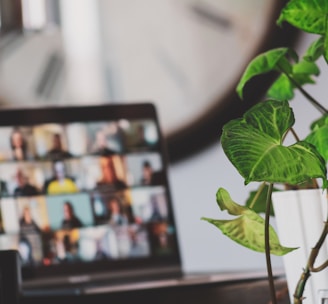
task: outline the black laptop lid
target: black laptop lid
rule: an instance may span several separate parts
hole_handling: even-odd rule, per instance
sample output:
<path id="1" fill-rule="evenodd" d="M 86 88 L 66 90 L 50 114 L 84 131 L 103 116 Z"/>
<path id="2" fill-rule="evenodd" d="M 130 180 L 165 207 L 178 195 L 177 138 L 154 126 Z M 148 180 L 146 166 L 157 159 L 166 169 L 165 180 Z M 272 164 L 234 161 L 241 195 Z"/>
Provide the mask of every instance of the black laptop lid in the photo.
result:
<path id="1" fill-rule="evenodd" d="M 177 235 L 166 172 L 165 146 L 161 134 L 155 109 L 151 103 L 125 105 L 104 105 L 76 107 L 59 107 L 12 109 L 4 109 L 0 111 L 0 184 L 1 188 L 0 215 L 0 249 L 18 249 L 22 260 L 24 282 L 52 282 L 56 283 L 76 282 L 98 278 L 120 278 L 150 273 L 158 273 L 170 269 L 181 270 Z"/>

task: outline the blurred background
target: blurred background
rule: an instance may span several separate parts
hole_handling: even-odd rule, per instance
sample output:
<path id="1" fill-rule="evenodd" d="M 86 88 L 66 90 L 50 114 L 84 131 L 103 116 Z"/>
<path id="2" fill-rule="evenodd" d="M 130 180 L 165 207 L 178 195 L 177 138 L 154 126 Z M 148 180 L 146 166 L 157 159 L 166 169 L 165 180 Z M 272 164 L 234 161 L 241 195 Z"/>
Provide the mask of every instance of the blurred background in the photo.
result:
<path id="1" fill-rule="evenodd" d="M 300 36 L 295 32 L 272 28 L 279 9 L 275 0 L 141 0 L 0 0 L 0 106 L 8 107 L 36 106 L 150 101 L 156 104 L 163 132 L 168 144 L 170 182 L 180 241 L 183 264 L 185 272 L 208 271 L 234 271 L 266 268 L 264 255 L 249 251 L 233 243 L 212 226 L 200 220 L 202 216 L 217 218 L 223 216 L 216 207 L 215 195 L 218 188 L 223 187 L 229 191 L 236 202 L 244 203 L 250 190 L 255 189 L 256 185 L 244 187 L 243 180 L 227 160 L 220 146 L 219 137 L 223 123 L 239 115 L 253 103 L 259 100 L 266 84 L 258 82 L 248 93 L 250 102 L 246 105 L 237 98 L 234 88 L 246 65 L 257 53 L 273 45 L 294 45 L 302 53 L 310 41 L 316 38 L 309 35 Z M 297 121 L 295 128 L 301 137 L 307 135 L 309 122 L 319 117 L 318 113 L 298 94 L 292 103 Z M 319 100 L 324 101 L 327 94 L 325 63 L 321 61 L 322 74 L 317 85 L 307 89 Z M 275 267 L 282 267 L 281 258 L 273 258 Z"/>

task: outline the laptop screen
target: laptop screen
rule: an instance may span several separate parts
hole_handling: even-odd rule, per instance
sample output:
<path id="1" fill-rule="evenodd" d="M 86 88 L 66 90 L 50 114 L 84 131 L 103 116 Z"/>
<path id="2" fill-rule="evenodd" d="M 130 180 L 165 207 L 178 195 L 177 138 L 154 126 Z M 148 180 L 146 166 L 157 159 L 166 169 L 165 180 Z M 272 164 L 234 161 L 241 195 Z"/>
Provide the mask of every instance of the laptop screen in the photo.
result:
<path id="1" fill-rule="evenodd" d="M 0 111 L 0 185 L 1 189 L 0 214 L 0 249 L 17 249 L 21 255 L 24 278 L 65 277 L 84 274 L 94 274 L 117 273 L 128 270 L 143 270 L 156 267 L 180 266 L 180 260 L 176 231 L 166 173 L 166 162 L 163 150 L 163 143 L 154 107 L 147 103 L 128 105 L 102 105 L 98 106 L 10 109 Z"/>

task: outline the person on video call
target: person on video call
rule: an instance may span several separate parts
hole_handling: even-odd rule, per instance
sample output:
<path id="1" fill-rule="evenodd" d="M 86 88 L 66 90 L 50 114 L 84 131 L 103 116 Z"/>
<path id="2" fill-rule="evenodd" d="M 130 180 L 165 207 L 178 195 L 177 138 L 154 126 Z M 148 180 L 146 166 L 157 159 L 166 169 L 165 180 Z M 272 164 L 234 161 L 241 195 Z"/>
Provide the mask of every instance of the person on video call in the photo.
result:
<path id="1" fill-rule="evenodd" d="M 146 161 L 143 162 L 142 167 L 142 173 L 141 184 L 144 185 L 158 185 L 163 183 L 162 171 L 154 171 L 154 170 L 150 162 L 146 160 Z"/>
<path id="2" fill-rule="evenodd" d="M 114 187 L 116 189 L 122 189 L 126 188 L 126 183 L 122 180 L 118 178 L 116 173 L 115 168 L 112 157 L 101 157 L 99 160 L 101 175 L 100 179 L 97 181 L 96 188 L 99 189 L 103 188 L 105 189 L 110 186 Z"/>
<path id="3" fill-rule="evenodd" d="M 146 129 L 144 125 L 141 124 L 137 126 L 136 133 L 136 141 L 135 146 L 138 147 L 147 147 L 149 144 L 147 140 L 146 139 Z"/>
<path id="4" fill-rule="evenodd" d="M 17 169 L 15 177 L 16 178 L 17 186 L 14 190 L 14 195 L 17 196 L 31 196 L 38 195 L 39 193 L 38 189 L 34 186 L 29 183 L 28 180 L 28 179 L 24 173 L 21 169 Z"/>
<path id="5" fill-rule="evenodd" d="M 54 133 L 52 139 L 52 145 L 51 149 L 47 152 L 46 157 L 48 159 L 54 160 L 58 160 L 72 157 L 72 154 L 64 149 L 62 143 L 62 139 L 60 134 L 58 133 Z"/>
<path id="6" fill-rule="evenodd" d="M 5 181 L 1 180 L 0 181 L 0 197 L 7 196 L 8 194 L 8 190 L 7 183 Z"/>
<path id="7" fill-rule="evenodd" d="M 66 174 L 66 170 L 64 162 L 60 161 L 57 161 L 53 164 L 54 178 L 45 185 L 46 191 L 49 194 L 73 193 L 75 193 L 79 190 L 72 178 L 69 178 Z"/>
<path id="8" fill-rule="evenodd" d="M 114 225 L 123 225 L 128 224 L 128 217 L 123 212 L 122 207 L 117 197 L 113 196 L 107 202 L 107 207 L 109 215 L 109 221 L 108 219 L 109 224 Z"/>
<path id="9" fill-rule="evenodd" d="M 22 235 L 20 238 L 19 242 L 18 247 L 19 254 L 23 265 L 34 265 L 33 252 L 32 246 L 30 242 L 26 236 Z"/>
<path id="10" fill-rule="evenodd" d="M 144 185 L 151 185 L 152 183 L 153 168 L 152 167 L 149 161 L 144 161 L 142 165 L 142 173 L 141 184 Z"/>
<path id="11" fill-rule="evenodd" d="M 12 152 L 13 159 L 16 160 L 25 160 L 27 157 L 27 144 L 25 139 L 22 133 L 19 129 L 14 129 L 11 134 L 10 137 L 10 144 Z"/>
<path id="12" fill-rule="evenodd" d="M 40 233 L 41 231 L 39 227 L 35 222 L 32 217 L 30 208 L 27 206 L 26 205 L 23 209 L 22 215 L 19 222 L 20 222 L 20 226 L 22 230 L 22 231 L 32 233 Z"/>
<path id="13" fill-rule="evenodd" d="M 79 228 L 83 226 L 83 225 L 80 219 L 76 216 L 74 208 L 72 204 L 68 201 L 66 201 L 63 206 L 63 215 L 62 228 L 64 229 L 68 229 Z"/>
<path id="14" fill-rule="evenodd" d="M 92 152 L 94 155 L 105 156 L 112 155 L 116 153 L 116 152 L 108 147 L 108 143 L 107 140 L 106 135 L 103 130 L 98 130 L 96 134 L 95 142 Z"/>

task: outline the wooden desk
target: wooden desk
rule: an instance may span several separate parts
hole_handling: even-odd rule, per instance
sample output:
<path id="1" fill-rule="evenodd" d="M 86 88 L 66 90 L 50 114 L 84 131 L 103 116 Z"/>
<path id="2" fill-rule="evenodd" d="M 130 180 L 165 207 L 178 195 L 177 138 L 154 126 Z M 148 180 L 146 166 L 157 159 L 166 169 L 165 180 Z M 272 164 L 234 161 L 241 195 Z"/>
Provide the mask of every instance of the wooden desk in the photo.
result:
<path id="1" fill-rule="evenodd" d="M 54 304 L 104 304 L 115 303 L 122 304 L 126 303 L 131 304 L 146 304 L 150 303 L 163 304 L 241 304 L 267 304 L 270 300 L 268 283 L 265 271 L 256 272 L 207 274 L 203 274 L 189 275 L 182 278 L 154 280 L 132 284 L 110 285 L 97 285 L 93 287 L 88 285 L 82 288 L 67 286 L 60 291 L 70 291 L 74 290 L 75 294 L 67 295 L 59 294 L 57 289 L 48 289 L 49 295 L 44 295 L 45 289 L 42 289 L 43 296 L 38 295 L 20 296 L 20 272 L 18 254 L 16 251 L 0 251 L 0 303 L 11 304 Z M 286 282 L 281 272 L 276 279 L 276 290 L 282 293 L 282 298 L 278 304 L 288 304 L 289 300 Z"/>
<path id="2" fill-rule="evenodd" d="M 239 280 L 224 282 L 212 282 L 181 285 L 147 289 L 140 289 L 129 291 L 107 292 L 101 292 L 90 295 L 62 296 L 22 298 L 21 304 L 50 304 L 54 303 L 85 304 L 110 304 L 115 303 L 122 304 L 126 303 L 133 304 L 146 304 L 150 303 L 163 304 L 238 304 L 269 304 L 270 298 L 267 279 L 254 279 L 250 280 Z M 278 278 L 276 281 L 276 291 L 281 294 L 281 298 L 278 303 L 281 304 L 290 304 L 289 300 L 285 278 Z"/>

